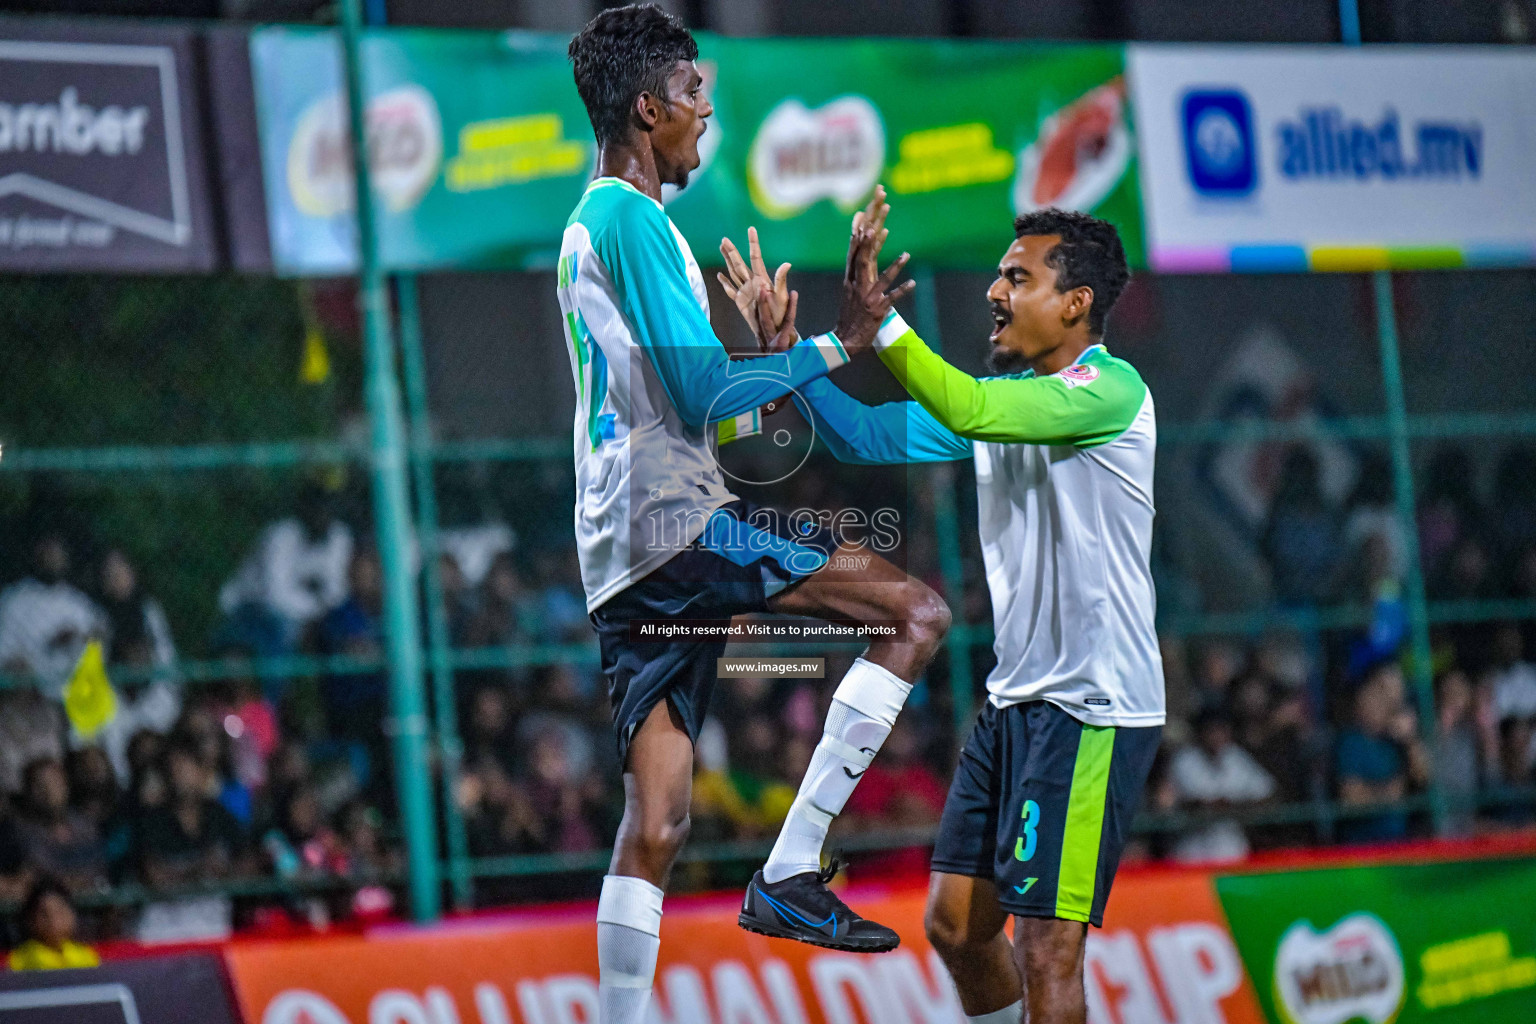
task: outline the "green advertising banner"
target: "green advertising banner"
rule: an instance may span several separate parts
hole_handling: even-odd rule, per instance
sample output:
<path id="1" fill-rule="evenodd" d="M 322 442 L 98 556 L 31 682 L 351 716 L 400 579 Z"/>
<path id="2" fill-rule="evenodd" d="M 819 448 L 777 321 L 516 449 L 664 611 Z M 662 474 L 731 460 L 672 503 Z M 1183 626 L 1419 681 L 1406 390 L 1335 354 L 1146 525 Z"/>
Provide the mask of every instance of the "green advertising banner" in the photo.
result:
<path id="1" fill-rule="evenodd" d="M 1234 938 L 1267 1017 L 1276 1024 L 1528 1024 L 1536 1019 L 1536 861 L 1529 858 L 1359 867 L 1217 877 L 1216 888 Z"/>
<path id="2" fill-rule="evenodd" d="M 807 268 L 839 268 L 846 252 L 848 220 L 878 182 L 886 183 L 893 205 L 890 246 L 932 266 L 992 267 L 1010 239 L 1015 214 L 1052 205 L 1092 211 L 1118 224 L 1134 264 L 1144 263 L 1134 138 L 1126 99 L 1123 47 L 960 42 L 731 40 L 702 36 L 700 66 L 717 111 L 701 143 L 702 164 L 685 190 L 666 189 L 669 212 L 703 261 L 709 262 L 723 233 L 742 238 L 749 223 L 759 226 L 769 258 Z M 363 40 L 370 158 L 376 184 L 383 263 L 395 270 L 551 265 L 567 218 L 594 170 L 595 146 L 565 58 L 566 36 L 392 29 L 371 31 Z M 330 30 L 271 27 L 253 31 L 251 48 L 272 248 L 280 274 L 346 274 L 355 266 L 355 227 L 338 38 Z"/>
<path id="3" fill-rule="evenodd" d="M 693 181 L 668 210 L 700 256 L 714 251 L 722 229 L 740 235 L 748 224 L 758 225 L 768 257 L 807 267 L 842 267 L 851 216 L 878 181 L 886 184 L 892 202 L 890 251 L 908 250 L 925 264 L 993 268 L 1012 237 L 1011 222 L 1018 213 L 1054 204 L 1094 212 L 1118 224 L 1136 265 L 1143 263 L 1135 147 L 1125 98 L 1123 47 L 960 42 L 861 40 L 709 40 L 702 58 L 705 76 L 715 78 L 716 121 L 703 141 L 711 152 Z"/>

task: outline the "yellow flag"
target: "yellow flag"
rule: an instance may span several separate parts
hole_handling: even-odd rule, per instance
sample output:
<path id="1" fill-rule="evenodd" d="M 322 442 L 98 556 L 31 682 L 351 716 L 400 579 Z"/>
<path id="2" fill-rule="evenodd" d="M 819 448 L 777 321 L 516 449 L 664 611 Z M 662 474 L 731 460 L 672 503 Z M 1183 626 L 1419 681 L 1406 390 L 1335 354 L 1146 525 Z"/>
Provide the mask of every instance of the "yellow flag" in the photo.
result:
<path id="1" fill-rule="evenodd" d="M 107 675 L 102 646 L 100 640 L 91 640 L 86 646 L 65 687 L 64 702 L 68 718 L 76 733 L 83 739 L 90 739 L 115 718 L 117 713 L 117 700 Z"/>
<path id="2" fill-rule="evenodd" d="M 306 329 L 304 341 L 304 353 L 300 373 L 301 381 L 306 384 L 317 385 L 325 382 L 330 376 L 330 361 L 323 334 L 318 325 L 311 324 Z"/>

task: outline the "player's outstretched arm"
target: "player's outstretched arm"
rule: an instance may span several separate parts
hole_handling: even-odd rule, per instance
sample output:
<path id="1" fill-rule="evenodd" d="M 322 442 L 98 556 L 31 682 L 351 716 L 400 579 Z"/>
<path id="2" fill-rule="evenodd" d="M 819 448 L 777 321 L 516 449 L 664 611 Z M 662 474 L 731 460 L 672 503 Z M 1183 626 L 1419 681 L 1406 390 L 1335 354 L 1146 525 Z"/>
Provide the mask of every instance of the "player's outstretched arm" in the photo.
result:
<path id="1" fill-rule="evenodd" d="M 916 402 L 894 402 L 872 407 L 849 396 L 829 380 L 821 379 L 807 385 L 795 396 L 795 404 L 838 461 L 853 464 L 896 464 L 961 460 L 972 456 L 972 443 L 942 425 Z"/>
<path id="2" fill-rule="evenodd" d="M 941 424 L 962 437 L 987 442 L 1090 446 L 1108 441 L 1124 432 L 1135 418 L 1146 395 L 1146 387 L 1134 370 L 1117 360 L 1068 380 L 1060 376 L 975 378 L 942 360 L 897 315 L 882 327 L 876 346 L 883 361 L 909 393 Z"/>
<path id="3" fill-rule="evenodd" d="M 800 340 L 772 356 L 732 362 L 691 292 L 681 252 L 662 211 L 653 204 L 639 199 L 620 208 L 605 230 L 593 238 L 593 246 L 608 271 L 622 311 L 657 372 L 675 409 L 684 421 L 695 426 L 749 414 L 768 401 L 825 374 L 847 362 L 849 355 L 834 332 Z M 784 334 L 794 332 L 793 313 L 785 318 Z"/>

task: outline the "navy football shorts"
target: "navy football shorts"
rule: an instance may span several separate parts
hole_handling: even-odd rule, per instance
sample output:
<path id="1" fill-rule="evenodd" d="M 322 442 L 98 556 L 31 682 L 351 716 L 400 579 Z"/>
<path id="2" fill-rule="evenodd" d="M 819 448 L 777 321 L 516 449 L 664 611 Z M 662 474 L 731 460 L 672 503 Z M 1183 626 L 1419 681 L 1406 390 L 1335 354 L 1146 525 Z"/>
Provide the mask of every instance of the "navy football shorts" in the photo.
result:
<path id="1" fill-rule="evenodd" d="M 987 701 L 965 745 L 945 803 L 932 860 L 933 871 L 993 880 L 1003 909 L 1014 915 L 1086 921 L 1100 927 L 1109 892 L 1160 739 L 1162 727 L 1115 728 L 1085 725 L 1054 704 L 1038 700 L 1001 708 Z"/>
<path id="2" fill-rule="evenodd" d="M 739 499 L 713 511 L 699 537 L 655 570 L 606 601 L 589 616 L 599 638 L 602 669 L 609 691 L 621 765 L 626 763 L 628 746 L 635 732 L 662 698 L 671 701 L 692 740 L 697 742 L 717 674 L 717 659 L 725 654 L 726 640 L 635 641 L 629 633 L 632 619 L 727 620 L 736 615 L 766 612 L 769 598 L 824 568 L 838 545 L 832 531 L 818 522 L 795 519 Z"/>

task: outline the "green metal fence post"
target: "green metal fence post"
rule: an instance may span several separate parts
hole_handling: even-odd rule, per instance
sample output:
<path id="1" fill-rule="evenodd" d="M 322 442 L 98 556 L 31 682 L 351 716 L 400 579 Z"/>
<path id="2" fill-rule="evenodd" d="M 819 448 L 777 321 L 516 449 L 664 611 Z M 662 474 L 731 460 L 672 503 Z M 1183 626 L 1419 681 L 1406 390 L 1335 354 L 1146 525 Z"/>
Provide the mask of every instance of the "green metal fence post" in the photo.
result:
<path id="1" fill-rule="evenodd" d="M 415 274 L 396 274 L 403 375 L 410 426 L 410 456 L 416 497 L 417 533 L 423 568 L 423 593 L 426 604 L 431 685 L 441 777 L 440 797 L 445 826 L 447 869 L 454 907 L 463 910 L 472 906 L 472 887 L 464 822 L 456 797 L 464 750 L 458 728 L 449 623 L 437 565 L 441 554 L 435 494 L 433 445 L 427 389 L 417 281 Z"/>
<path id="2" fill-rule="evenodd" d="M 1421 563 L 1410 443 L 1400 357 L 1399 338 L 1390 271 L 1377 271 L 1373 276 L 1377 326 L 1388 420 L 1397 514 L 1406 550 L 1405 587 L 1410 637 L 1410 678 L 1416 689 L 1421 731 L 1426 744 L 1433 744 L 1435 733 L 1432 651 L 1429 638 L 1427 600 Z M 1447 814 L 1438 772 L 1431 772 L 1429 784 L 1430 803 L 1437 832 L 1443 829 Z"/>
<path id="3" fill-rule="evenodd" d="M 341 7 L 344 60 L 354 172 L 361 303 L 365 336 L 365 394 L 371 430 L 371 465 L 377 537 L 384 580 L 385 631 L 397 796 L 406 838 L 411 911 L 417 922 L 437 919 L 441 908 L 432 794 L 429 775 L 417 597 L 411 562 L 412 547 L 400 394 L 394 366 L 395 354 L 386 281 L 378 260 L 366 141 L 365 106 L 359 43 L 362 15 L 359 0 L 343 0 Z"/>
<path id="4" fill-rule="evenodd" d="M 953 612 L 953 623 L 945 643 L 949 667 L 953 725 L 958 749 L 964 742 L 970 728 L 974 685 L 971 655 L 971 632 L 964 616 L 964 577 L 956 497 L 956 476 L 952 464 L 940 463 L 930 470 L 933 485 L 936 544 L 945 599 Z M 934 351 L 942 353 L 942 345 L 936 279 L 932 270 L 923 269 L 912 272 L 917 286 L 914 298 L 917 330 Z"/>
<path id="5" fill-rule="evenodd" d="M 1401 370 L 1399 337 L 1390 271 L 1383 270 L 1373 273 L 1377 329 L 1384 386 L 1397 513 L 1406 549 L 1405 584 L 1410 635 L 1411 677 L 1417 695 L 1421 732 L 1426 743 L 1433 744 L 1435 732 L 1432 656 L 1428 630 L 1428 610 L 1421 563 L 1411 459 L 1410 434 Z M 1351 47 L 1362 44 L 1358 0 L 1339 0 L 1338 9 L 1342 41 Z M 1442 830 L 1446 820 L 1446 807 L 1438 773 L 1431 772 L 1429 787 L 1430 804 L 1437 832 Z"/>

